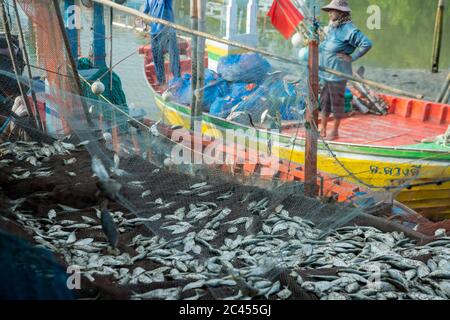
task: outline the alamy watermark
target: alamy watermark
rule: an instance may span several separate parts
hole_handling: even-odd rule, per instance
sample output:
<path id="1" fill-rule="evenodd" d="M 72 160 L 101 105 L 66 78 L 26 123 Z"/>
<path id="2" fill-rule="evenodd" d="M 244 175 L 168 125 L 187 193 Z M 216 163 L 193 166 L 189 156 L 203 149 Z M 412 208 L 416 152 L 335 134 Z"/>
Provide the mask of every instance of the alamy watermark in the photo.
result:
<path id="1" fill-rule="evenodd" d="M 382 286 L 381 278 L 381 274 L 382 268 L 381 270 L 381 265 L 377 263 L 370 265 L 367 271 L 371 274 L 368 278 L 367 283 L 367 289 L 377 291 L 381 290 Z"/>
<path id="2" fill-rule="evenodd" d="M 77 5 L 71 5 L 65 9 L 65 26 L 68 30 L 81 29 L 82 27 L 82 16 L 81 11 L 82 13 L 81 7 Z"/>
<path id="3" fill-rule="evenodd" d="M 381 8 L 377 5 L 369 5 L 367 9 L 367 14 L 369 14 L 369 16 L 366 22 L 366 25 L 369 30 L 380 30 L 381 28 Z"/>
<path id="4" fill-rule="evenodd" d="M 66 273 L 69 275 L 66 284 L 68 289 L 71 290 L 80 290 L 81 288 L 81 269 L 79 266 L 73 265 L 67 267 Z"/>
<path id="5" fill-rule="evenodd" d="M 65 14 L 66 28 L 70 30 L 81 29 L 82 27 L 83 18 L 81 6 L 77 5 L 71 5 L 65 9 Z M 377 5 L 369 5 L 366 12 L 369 16 L 366 21 L 366 27 L 370 30 L 381 30 L 381 8 Z"/>
<path id="6" fill-rule="evenodd" d="M 260 131 L 252 128 L 244 129 L 226 129 L 224 132 L 214 128 L 208 128 L 201 134 L 193 135 L 188 129 L 180 128 L 172 132 L 171 140 L 176 142 L 176 145 L 172 148 L 171 153 L 170 160 L 173 165 L 189 164 L 220 165 L 261 165 L 261 175 L 272 175 L 279 171 L 279 131 L 275 130 Z M 202 122 L 197 122 L 195 127 L 200 127 Z"/>

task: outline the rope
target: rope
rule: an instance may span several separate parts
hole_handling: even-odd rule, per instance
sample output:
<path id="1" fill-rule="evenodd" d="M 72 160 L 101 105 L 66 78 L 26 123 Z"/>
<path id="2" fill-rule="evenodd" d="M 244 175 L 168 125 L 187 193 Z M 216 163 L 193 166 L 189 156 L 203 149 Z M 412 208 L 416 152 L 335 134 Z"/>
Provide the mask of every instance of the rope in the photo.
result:
<path id="1" fill-rule="evenodd" d="M 73 76 L 60 73 L 59 72 L 44 68 L 30 64 L 28 65 L 32 68 L 33 68 L 50 73 L 65 77 L 73 79 L 75 78 Z"/>
<path id="2" fill-rule="evenodd" d="M 69 75 L 64 74 L 48 69 L 40 67 L 35 65 L 30 64 L 26 64 L 33 68 L 48 72 L 54 74 L 74 79 L 74 77 Z M 112 66 L 113 69 L 125 61 L 130 58 L 134 55 L 140 51 L 138 49 L 134 49 L 133 52 L 122 59 Z M 109 69 L 108 71 L 101 75 L 98 79 L 99 80 L 100 80 L 106 75 L 110 72 Z"/>
<path id="3" fill-rule="evenodd" d="M 35 92 L 32 88 L 32 76 L 31 69 L 29 65 L 29 57 L 27 47 L 25 41 L 21 22 L 17 4 L 16 0 L 12 0 L 13 2 L 13 6 L 16 18 L 19 31 L 20 38 L 23 46 L 22 51 L 23 49 L 23 55 L 27 70 L 28 74 L 28 83 L 31 90 L 31 94 L 33 102 L 33 107 L 36 119 L 38 125 L 38 129 L 44 131 L 44 125 L 40 116 L 37 105 L 37 100 Z M 9 8 L 8 11 L 9 13 Z"/>
<path id="4" fill-rule="evenodd" d="M 146 129 L 150 132 L 151 132 L 152 127 L 147 126 L 146 124 L 139 120 L 129 115 L 129 114 L 122 110 L 106 98 L 104 95 L 100 94 L 99 97 L 100 97 L 107 103 L 115 109 L 121 113 L 129 119 L 145 128 Z M 207 155 L 210 159 L 214 160 L 216 159 L 212 157 L 203 153 L 190 148 L 165 136 L 164 134 L 158 135 L 163 138 L 186 149 L 203 156 Z M 86 79 L 80 75 L 80 79 L 86 83 L 89 87 L 93 87 L 92 86 L 87 79 Z M 156 124 L 160 122 L 158 120 L 158 122 Z"/>
<path id="5" fill-rule="evenodd" d="M 139 52 L 139 49 L 134 49 L 132 53 L 128 55 L 124 58 L 119 61 L 111 67 L 111 69 L 106 72 L 97 79 L 100 80 L 106 75 L 109 73 L 116 67 L 123 62 L 130 58 L 134 55 Z"/>

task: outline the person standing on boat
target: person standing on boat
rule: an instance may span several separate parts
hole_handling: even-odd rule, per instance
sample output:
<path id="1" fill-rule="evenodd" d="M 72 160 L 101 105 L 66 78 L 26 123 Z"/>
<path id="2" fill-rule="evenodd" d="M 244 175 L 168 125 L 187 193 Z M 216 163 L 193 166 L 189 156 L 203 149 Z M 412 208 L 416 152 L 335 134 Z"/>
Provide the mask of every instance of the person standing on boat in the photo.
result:
<path id="1" fill-rule="evenodd" d="M 152 53 L 156 71 L 157 79 L 160 86 L 165 85 L 166 81 L 164 63 L 165 65 L 164 56 L 164 52 L 168 49 L 170 60 L 170 65 L 171 71 L 175 78 L 179 78 L 181 75 L 179 51 L 177 42 L 176 33 L 172 28 L 156 23 L 152 23 L 150 32 Z M 143 12 L 152 16 L 158 18 L 171 22 L 174 22 L 174 16 L 172 4 L 173 0 L 146 0 Z"/>
<path id="2" fill-rule="evenodd" d="M 321 9 L 327 12 L 330 20 L 329 24 L 325 29 L 325 39 L 320 45 L 320 65 L 352 76 L 352 63 L 366 54 L 372 47 L 372 42 L 352 23 L 351 10 L 347 0 L 332 0 L 330 4 Z M 322 87 L 320 98 L 321 120 L 321 129 L 320 133 L 328 140 L 336 140 L 339 136 L 339 127 L 342 119 L 345 113 L 345 93 L 347 81 L 341 77 L 321 71 L 320 76 Z M 331 133 L 327 136 L 327 123 L 331 112 L 334 117 L 334 126 Z"/>

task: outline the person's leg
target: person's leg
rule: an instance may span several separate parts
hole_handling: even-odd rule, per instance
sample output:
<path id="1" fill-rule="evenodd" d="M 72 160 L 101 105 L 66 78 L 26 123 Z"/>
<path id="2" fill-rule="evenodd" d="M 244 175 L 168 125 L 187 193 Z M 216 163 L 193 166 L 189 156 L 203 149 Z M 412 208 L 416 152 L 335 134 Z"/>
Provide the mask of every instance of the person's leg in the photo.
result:
<path id="1" fill-rule="evenodd" d="M 334 118 L 334 122 L 333 129 L 329 136 L 327 136 L 327 140 L 333 140 L 339 138 L 339 128 L 341 123 L 341 119 L 343 118 L 345 111 L 345 97 L 346 81 L 342 81 L 333 84 L 330 88 L 331 88 L 330 93 L 331 104 Z"/>
<path id="2" fill-rule="evenodd" d="M 155 68 L 157 79 L 159 83 L 159 85 L 163 85 L 165 82 L 164 56 L 163 49 L 163 32 L 153 35 L 151 35 L 151 46 L 154 64 L 155 64 Z"/>
<path id="3" fill-rule="evenodd" d="M 176 34 L 175 30 L 170 30 L 168 35 L 169 49 L 171 71 L 175 79 L 181 77 L 180 58 L 179 50 L 177 40 Z"/>
<path id="4" fill-rule="evenodd" d="M 339 138 L 339 128 L 341 123 L 341 119 L 335 117 L 333 123 L 333 127 L 332 131 L 328 137 L 326 138 L 329 140 L 333 140 Z"/>
<path id="5" fill-rule="evenodd" d="M 320 134 L 322 137 L 326 137 L 327 133 L 327 124 L 329 116 L 329 113 L 322 111 L 320 114 L 321 125 Z"/>
<path id="6" fill-rule="evenodd" d="M 331 109 L 330 106 L 330 98 L 329 87 L 328 83 L 325 83 L 324 87 L 322 89 L 320 97 L 320 111 L 321 109 L 320 116 L 321 123 L 320 128 L 320 134 L 322 137 L 326 137 L 327 133 L 327 124 Z"/>

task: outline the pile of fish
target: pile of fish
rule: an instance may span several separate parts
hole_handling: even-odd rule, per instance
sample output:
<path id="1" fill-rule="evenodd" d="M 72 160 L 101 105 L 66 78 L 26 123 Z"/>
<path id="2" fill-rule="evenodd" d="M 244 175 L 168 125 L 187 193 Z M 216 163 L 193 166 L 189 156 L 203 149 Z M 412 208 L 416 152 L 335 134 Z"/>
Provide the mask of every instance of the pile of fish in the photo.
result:
<path id="1" fill-rule="evenodd" d="M 52 210 L 48 213 L 48 218 L 37 218 L 30 214 L 19 211 L 24 199 L 13 200 L 10 207 L 17 221 L 26 229 L 32 231 L 36 243 L 60 254 L 68 265 L 77 265 L 88 280 L 95 281 L 95 275 L 111 276 L 121 286 L 140 284 L 156 284 L 171 280 L 181 280 L 182 285 L 169 288 L 160 288 L 132 294 L 131 299 L 198 299 L 210 292 L 222 299 L 249 299 L 256 298 L 287 299 L 296 297 L 294 291 L 301 290 L 311 293 L 321 299 L 450 299 L 450 238 L 443 236 L 425 245 L 419 246 L 399 232 L 385 233 L 371 227 L 347 226 L 338 229 L 322 238 L 322 231 L 311 222 L 279 205 L 271 209 L 269 198 L 247 201 L 245 196 L 237 219 L 232 209 L 222 205 L 222 200 L 232 196 L 233 190 L 219 195 L 213 203 L 194 200 L 187 206 L 158 197 L 153 196 L 153 191 L 142 189 L 141 200 L 152 206 L 152 213 L 145 216 L 132 215 L 117 211 L 111 213 L 120 237 L 141 225 L 147 226 L 153 233 L 135 235 L 126 245 L 133 250 L 111 250 L 105 238 L 79 238 L 80 230 L 91 231 L 102 230 L 99 207 L 92 208 L 96 214 L 79 216 L 76 220 L 67 218 L 77 213 L 76 209 L 61 206 L 59 212 Z M 15 146 L 10 145 L 0 145 L 0 154 L 4 154 L 5 147 L 15 156 L 27 161 L 33 155 L 38 162 L 42 157 L 35 144 Z M 215 188 L 204 181 L 178 191 L 179 197 L 206 194 Z M 135 265 L 147 260 L 159 266 L 150 270 Z M 287 274 L 292 280 L 287 286 L 280 278 L 280 274 Z M 171 214 L 157 213 L 158 208 L 170 210 Z M 224 292 L 233 292 L 225 297 Z"/>
<path id="2" fill-rule="evenodd" d="M 35 177 L 47 177 L 52 175 L 51 167 L 50 163 L 53 156 L 64 156 L 71 155 L 71 152 L 75 152 L 80 151 L 83 146 L 87 145 L 90 141 L 85 141 L 76 145 L 58 140 L 53 143 L 52 145 L 30 141 L 7 142 L 0 144 L 0 169 L 7 166 L 14 165 L 14 169 L 13 179 L 22 180 Z M 30 164 L 37 169 L 32 172 L 17 165 L 19 162 L 25 162 Z M 68 166 L 76 163 L 76 157 L 71 157 L 71 158 L 63 160 L 64 165 Z M 70 176 L 76 176 L 74 172 L 67 170 L 66 173 Z M 13 159 L 1 159 L 8 156 L 15 158 Z"/>

